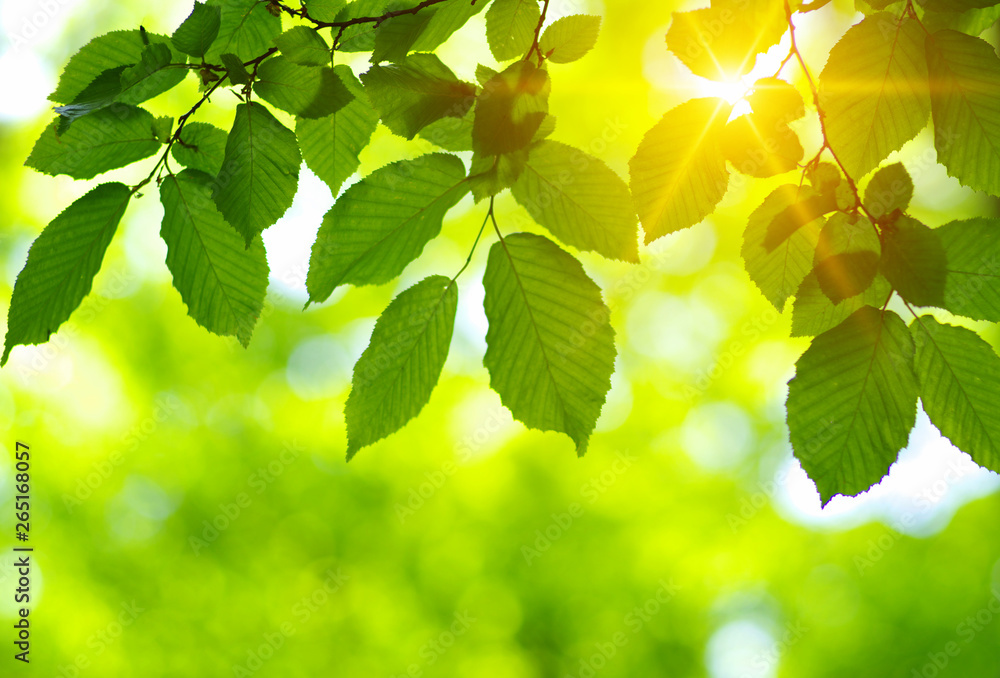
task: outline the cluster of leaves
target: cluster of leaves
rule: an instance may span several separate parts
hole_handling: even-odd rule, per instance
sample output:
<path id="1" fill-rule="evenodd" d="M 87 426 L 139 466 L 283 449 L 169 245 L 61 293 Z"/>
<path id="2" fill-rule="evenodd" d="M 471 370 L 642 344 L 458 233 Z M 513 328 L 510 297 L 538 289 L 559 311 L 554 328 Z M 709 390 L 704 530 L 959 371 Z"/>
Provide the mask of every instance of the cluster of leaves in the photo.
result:
<path id="1" fill-rule="evenodd" d="M 276 0 L 209 0 L 199 4 L 170 37 L 139 30 L 112 32 L 92 40 L 70 59 L 52 96 L 57 116 L 35 145 L 26 164 L 42 173 L 84 179 L 158 155 L 151 172 L 140 184 L 102 183 L 67 208 L 36 238 L 12 294 L 2 364 L 15 345 L 44 343 L 85 298 L 129 202 L 155 179 L 164 211 L 160 233 L 167 246 L 166 264 L 192 319 L 211 332 L 233 336 L 247 346 L 264 303 L 269 273 L 261 235 L 291 207 L 302 161 L 339 197 L 322 221 L 310 258 L 307 285 L 310 303 L 324 302 L 339 285 L 377 285 L 396 279 L 439 232 L 446 213 L 468 194 L 490 205 L 472 250 L 490 222 L 497 234 L 485 272 L 485 309 L 489 324 L 485 361 L 493 387 L 516 418 L 531 427 L 568 433 L 582 455 L 608 392 L 616 354 L 609 314 L 600 292 L 576 258 L 547 237 L 528 233 L 502 234 L 493 212 L 493 196 L 508 188 L 535 220 L 565 245 L 628 261 L 638 260 L 638 221 L 626 183 L 597 158 L 548 138 L 556 124 L 549 112 L 550 65 L 576 61 L 596 44 L 601 18 L 577 14 L 546 23 L 547 0 L 428 0 L 387 5 L 386 0 L 310 0 L 295 8 Z M 348 456 L 401 428 L 427 404 L 449 351 L 458 302 L 457 279 L 471 259 L 453 278 L 434 274 L 398 295 L 377 321 L 368 347 L 358 361 L 346 409 Z M 502 70 L 479 66 L 475 83 L 461 80 L 433 51 L 486 6 L 486 41 Z M 445 150 L 393 163 L 342 190 L 380 122 L 401 138 L 421 137 Z M 192 73 L 200 79 L 201 100 L 177 119 L 155 117 L 138 105 L 176 86 Z M 229 132 L 191 118 L 219 88 L 230 88 L 239 97 Z M 335 65 L 336 52 L 371 52 L 370 64 L 359 79 L 347 65 Z M 470 168 L 454 153 L 472 151 Z"/>
<path id="2" fill-rule="evenodd" d="M 348 456 L 405 426 L 427 403 L 447 357 L 458 304 L 458 280 L 489 224 L 496 235 L 484 274 L 488 369 L 492 387 L 517 419 L 532 428 L 564 432 L 583 454 L 606 397 L 616 353 L 608 309 L 578 260 L 547 236 L 501 233 L 492 199 L 506 188 L 538 224 L 565 246 L 635 263 L 640 220 L 648 242 L 696 224 L 712 213 L 727 191 L 732 171 L 760 179 L 799 171 L 799 181 L 779 187 L 749 217 L 742 250 L 749 276 L 780 311 L 791 298 L 793 335 L 815 337 L 789 386 L 788 421 L 793 449 L 827 501 L 835 494 L 857 494 L 880 480 L 907 441 L 919 400 L 938 429 L 982 465 L 1000 472 L 1000 357 L 973 331 L 914 314 L 910 327 L 890 308 L 934 307 L 975 320 L 1000 321 L 1000 224 L 982 218 L 929 229 L 906 213 L 915 187 L 901 163 L 879 166 L 933 120 L 938 159 L 952 176 L 973 189 L 1000 196 L 1000 57 L 977 35 L 1000 17 L 993 0 L 867 1 L 865 18 L 843 35 L 815 83 L 795 41 L 795 16 L 822 9 L 830 0 L 714 0 L 709 8 L 674 15 L 666 44 L 696 75 L 728 81 L 748 73 L 757 56 L 790 35 L 791 48 L 775 75 L 755 81 L 745 95 L 751 112 L 734 118 L 731 104 L 716 98 L 695 99 L 670 110 L 645 136 L 630 164 L 630 186 L 597 158 L 548 138 L 556 126 L 548 107 L 551 65 L 579 60 L 596 42 L 601 19 L 581 14 L 546 23 L 549 0 L 412 0 L 388 6 L 386 0 L 308 0 L 295 9 L 277 0 L 207 0 L 169 37 L 135 29 L 97 37 L 70 59 L 52 97 L 58 116 L 38 140 L 26 164 L 42 172 L 84 179 L 160 154 L 150 174 L 140 184 L 102 183 L 67 208 L 36 239 L 12 295 L 3 363 L 14 345 L 44 342 L 84 299 L 129 201 L 155 179 L 164 211 L 161 230 L 174 283 L 195 322 L 248 344 L 266 294 L 268 268 L 260 235 L 291 206 L 302 161 L 339 196 L 319 227 L 306 281 L 311 304 L 325 301 L 339 285 L 379 285 L 397 278 L 439 232 L 446 213 L 468 194 L 490 204 L 467 261 L 455 276 L 432 275 L 397 296 L 377 321 L 368 347 L 357 363 L 346 409 Z M 486 40 L 501 69 L 478 66 L 475 83 L 463 81 L 432 52 L 486 5 Z M 378 169 L 340 193 L 379 123 L 406 140 L 422 137 L 442 150 Z M 192 71 L 204 96 L 176 120 L 154 117 L 138 105 L 178 85 Z M 803 69 L 823 144 L 809 159 L 792 125 L 808 115 L 805 99 L 781 73 L 794 60 Z M 190 119 L 214 92 L 228 86 L 240 97 L 230 132 Z M 371 52 L 370 64 L 360 78 L 333 58 L 337 52 Z M 472 152 L 468 169 L 455 152 Z"/>
<path id="3" fill-rule="evenodd" d="M 992 46 L 977 36 L 1000 18 L 997 0 L 858 1 L 866 16 L 842 36 L 815 82 L 795 41 L 795 15 L 823 8 L 823 0 L 806 5 L 755 0 L 714 0 L 710 8 L 675 15 L 667 39 L 669 49 L 697 75 L 723 80 L 747 74 L 757 57 L 790 33 L 791 48 L 774 77 L 756 80 L 746 98 L 752 112 L 731 120 L 732 106 L 718 99 L 693 99 L 668 112 L 643 140 L 631 166 L 631 187 L 648 240 L 693 225 L 712 213 L 726 192 L 732 170 L 755 178 L 800 171 L 799 181 L 776 188 L 748 218 L 742 249 L 747 273 L 779 312 L 792 297 L 792 335 L 815 337 L 796 365 L 796 376 L 789 382 L 787 417 L 793 451 L 817 486 L 825 504 L 836 494 L 857 495 L 882 479 L 908 440 L 919 402 L 938 429 L 979 464 L 1000 473 L 1000 359 L 978 333 L 913 312 L 913 307 L 933 307 L 973 320 L 1000 322 L 1000 221 L 981 218 L 930 228 L 907 214 L 915 185 L 903 164 L 881 164 L 932 121 L 938 162 L 963 186 L 1000 197 L 1000 60 Z M 806 105 L 796 86 L 777 77 L 791 61 L 797 61 L 808 84 L 823 145 L 809 159 L 790 123 L 806 116 Z M 895 307 L 912 316 L 909 326 L 889 305 L 896 298 Z M 858 183 L 871 174 L 863 194 Z"/>

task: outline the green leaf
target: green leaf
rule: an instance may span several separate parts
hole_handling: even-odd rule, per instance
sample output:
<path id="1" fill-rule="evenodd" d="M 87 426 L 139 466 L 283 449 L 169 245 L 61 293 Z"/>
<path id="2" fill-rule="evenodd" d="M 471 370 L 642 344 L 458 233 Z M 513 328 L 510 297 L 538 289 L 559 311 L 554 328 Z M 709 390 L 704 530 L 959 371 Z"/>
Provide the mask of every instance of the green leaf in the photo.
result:
<path id="1" fill-rule="evenodd" d="M 226 70 L 230 81 L 235 85 L 246 85 L 250 83 L 250 75 L 239 56 L 231 53 L 223 53 L 219 58 Z"/>
<path id="2" fill-rule="evenodd" d="M 444 216 L 468 191 L 464 166 L 457 157 L 445 154 L 429 154 L 413 160 L 397 162 L 378 170 L 345 191 L 324 218 L 312 250 L 306 284 L 312 302 L 322 302 L 341 284 L 365 285 L 385 283 L 398 276 L 409 263 L 419 256 L 425 245 L 439 233 Z"/>
<path id="3" fill-rule="evenodd" d="M 329 186 L 335 197 L 344 182 L 356 171 L 360 163 L 359 154 L 368 144 L 378 124 L 379 115 L 372 107 L 359 81 L 348 66 L 338 65 L 333 69 L 355 99 L 332 115 L 317 119 L 300 118 L 297 122 L 295 131 L 304 160 L 310 169 Z"/>
<path id="4" fill-rule="evenodd" d="M 428 27 L 436 12 L 434 6 L 414 13 L 394 17 L 382 23 L 376 30 L 374 45 L 371 58 L 372 64 L 377 64 L 383 61 L 399 61 L 404 60 L 422 34 Z"/>
<path id="5" fill-rule="evenodd" d="M 486 38 L 493 56 L 500 62 L 523 56 L 532 45 L 534 34 L 541 16 L 541 10 L 537 0 L 494 0 L 486 14 Z"/>
<path id="6" fill-rule="evenodd" d="M 258 78 L 254 86 L 254 91 L 267 102 L 280 109 L 302 118 L 319 118 L 331 115 L 349 103 L 353 97 L 330 66 L 321 68 L 298 65 L 279 55 L 264 61 L 258 71 Z"/>
<path id="7" fill-rule="evenodd" d="M 202 122 L 187 122 L 180 132 L 179 140 L 171 146 L 171 155 L 180 164 L 189 168 L 199 170 L 213 176 L 219 174 L 223 163 L 228 135 L 224 131 L 210 124 Z"/>
<path id="8" fill-rule="evenodd" d="M 775 122 L 780 121 L 786 124 L 799 119 L 805 115 L 805 105 L 802 96 L 795 87 L 786 81 L 775 78 L 764 78 L 756 81 L 753 86 L 754 91 L 747 97 L 747 101 L 750 105 L 755 115 L 761 120 L 768 122 Z"/>
<path id="9" fill-rule="evenodd" d="M 600 32 L 601 17 L 589 15 L 571 15 L 558 19 L 545 29 L 539 41 L 539 48 L 546 59 L 554 63 L 568 63 L 578 60 L 584 56 L 595 46 Z"/>
<path id="10" fill-rule="evenodd" d="M 900 22 L 892 13 L 877 13 L 849 29 L 831 51 L 829 59 L 819 78 L 822 103 L 826 113 L 826 130 L 829 141 L 851 177 L 859 179 L 873 169 L 892 152 L 899 149 L 926 125 L 930 111 L 930 99 L 927 83 L 927 67 L 924 52 L 925 35 L 917 20 L 904 17 Z"/>
<path id="11" fill-rule="evenodd" d="M 146 44 L 139 30 L 111 32 L 94 39 L 72 56 L 61 74 L 57 88 L 49 97 L 53 102 L 71 103 L 99 76 L 107 70 L 139 63 Z M 163 70 L 152 75 L 140 94 L 146 98 L 135 98 L 138 93 L 122 96 L 121 101 L 127 104 L 137 104 L 170 89 L 183 80 L 188 69 L 178 68 Z M 169 44 L 170 38 L 147 32 L 144 37 L 152 44 Z M 183 64 L 186 60 L 182 54 L 174 53 L 170 60 Z"/>
<path id="12" fill-rule="evenodd" d="M 767 178 L 797 169 L 804 155 L 804 150 L 797 136 L 784 121 L 770 119 L 754 113 L 738 117 L 726 125 L 722 136 L 721 147 L 726 158 L 736 170 L 744 174 L 760 178 Z"/>
<path id="13" fill-rule="evenodd" d="M 310 17 L 316 20 L 324 22 L 332 22 L 337 19 L 337 15 L 344 7 L 347 3 L 347 0 L 309 0 L 304 3 Z"/>
<path id="14" fill-rule="evenodd" d="M 419 414 L 428 401 L 438 381 L 448 354 L 453 332 L 458 301 L 458 290 L 454 281 L 442 276 L 431 276 L 398 295 L 386 309 L 376 323 L 369 345 L 355 365 L 352 389 L 345 406 L 345 416 L 348 432 L 348 460 L 358 451 L 399 430 Z"/>
<path id="15" fill-rule="evenodd" d="M 258 0 L 207 0 L 206 5 L 219 7 L 221 11 L 221 22 L 218 36 L 205 56 L 208 63 L 217 63 L 221 54 L 229 53 L 235 54 L 241 61 L 246 62 L 258 57 L 272 47 L 273 40 L 281 33 L 281 22 L 279 17 L 271 15 L 268 11 L 266 2 Z"/>
<path id="16" fill-rule="evenodd" d="M 866 188 L 864 202 L 866 209 L 877 219 L 890 214 L 896 210 L 905 211 L 913 197 L 914 187 L 912 180 L 902 163 L 896 163 L 879 169 Z"/>
<path id="17" fill-rule="evenodd" d="M 811 188 L 787 184 L 773 191 L 749 217 L 741 251 L 748 274 L 764 295 L 778 310 L 782 310 L 787 299 L 794 294 L 813 267 L 814 253 L 823 221 L 817 216 L 806 221 L 778 246 L 770 250 L 764 246 L 772 221 L 787 210 L 795 210 L 802 201 L 815 195 Z"/>
<path id="18" fill-rule="evenodd" d="M 704 98 L 689 101 L 669 111 L 644 137 L 630 163 L 631 188 L 639 217 L 645 231 L 647 244 L 660 237 L 698 223 L 711 213 L 724 195 L 728 185 L 729 175 L 720 144 L 721 136 L 731 110 L 729 104 L 722 99 Z"/>
<path id="19" fill-rule="evenodd" d="M 596 251 L 605 257 L 638 263 L 638 224 L 627 185 L 602 161 L 584 152 L 559 142 L 543 141 L 532 148 L 524 171 L 512 188 L 513 196 L 531 215 L 535 221 L 546 228 L 562 242 L 582 250 Z"/>
<path id="20" fill-rule="evenodd" d="M 795 234 L 798 230 L 822 216 L 838 209 L 838 204 L 835 196 L 841 187 L 817 194 L 814 190 L 802 192 L 799 200 L 790 204 L 779 210 L 767 227 L 763 242 L 763 246 L 767 252 L 772 252 Z"/>
<path id="21" fill-rule="evenodd" d="M 192 12 L 177 29 L 171 38 L 174 49 L 194 57 L 203 57 L 219 33 L 221 22 L 221 9 L 217 6 L 195 2 Z"/>
<path id="22" fill-rule="evenodd" d="M 172 134 L 174 121 L 172 117 L 168 116 L 161 116 L 154 119 L 152 126 L 153 137 L 162 144 L 168 143 Z"/>
<path id="23" fill-rule="evenodd" d="M 474 4 L 470 2 L 447 2 L 440 5 L 436 5 L 427 26 L 412 46 L 412 51 L 427 52 L 434 51 L 457 31 L 461 28 L 474 16 L 483 10 L 490 0 L 478 0 Z"/>
<path id="24" fill-rule="evenodd" d="M 378 27 L 373 23 L 363 23 L 345 28 L 339 40 L 335 46 L 337 50 L 345 52 L 365 52 L 374 50 L 375 36 Z M 389 0 L 355 0 L 346 5 L 336 16 L 336 22 L 346 22 L 357 18 L 379 16 L 385 12 Z"/>
<path id="25" fill-rule="evenodd" d="M 160 43 L 152 43 L 144 48 L 139 63 L 124 70 L 121 75 L 121 93 L 118 97 L 121 101 L 138 103 L 152 98 L 151 92 L 158 93 L 159 81 L 156 76 L 166 71 L 172 62 L 172 52 L 166 44 Z"/>
<path id="26" fill-rule="evenodd" d="M 461 118 L 466 114 L 472 104 L 475 93 L 475 86 L 458 80 L 453 73 L 435 54 L 413 54 L 400 63 L 372 67 L 360 77 L 371 102 L 379 112 L 383 123 L 395 134 L 411 139 L 424 127 L 445 116 Z"/>
<path id="27" fill-rule="evenodd" d="M 515 418 L 531 428 L 566 433 L 576 444 L 578 454 L 583 455 L 606 398 L 616 355 L 609 311 L 596 284 L 587 276 L 579 262 L 545 237 L 519 232 L 509 236 L 491 247 L 484 278 L 485 293 L 484 306 L 489 325 L 484 363 L 490 374 L 491 386 Z"/>
<path id="28" fill-rule="evenodd" d="M 935 138 L 938 161 L 945 166 L 949 174 L 966 186 L 1000 196 L 1000 61 L 990 43 L 955 31 L 945 30 L 935 34 L 927 39 L 927 58 L 930 71 Z"/>
<path id="29" fill-rule="evenodd" d="M 731 81 L 749 72 L 753 67 L 758 53 L 764 52 L 779 42 L 787 27 L 782 3 L 774 0 L 715 0 L 709 8 L 686 12 L 675 12 L 666 38 L 668 48 L 697 75 L 714 80 Z"/>
<path id="30" fill-rule="evenodd" d="M 917 306 L 943 306 L 947 264 L 945 252 L 939 236 L 936 231 L 909 217 L 901 217 L 895 224 L 883 226 L 883 244 L 881 272 L 905 300 Z"/>
<path id="31" fill-rule="evenodd" d="M 944 306 L 949 312 L 978 320 L 1000 322 L 1000 221 L 980 218 L 963 221 L 955 221 L 935 229 L 945 253 L 946 273 L 944 288 Z"/>
<path id="32" fill-rule="evenodd" d="M 248 248 L 262 231 L 275 223 L 290 207 L 296 191 L 301 158 L 294 134 L 274 118 L 263 105 L 257 103 L 241 104 L 237 107 L 233 126 L 227 140 L 224 160 L 215 185 L 214 199 L 224 217 L 243 237 Z"/>
<path id="33" fill-rule="evenodd" d="M 978 36 L 995 24 L 1000 18 L 1000 5 L 958 13 L 944 11 L 940 12 L 927 12 L 924 16 L 923 22 L 929 33 L 935 33 L 941 30 L 948 29 L 956 30 L 971 35 Z"/>
<path id="34" fill-rule="evenodd" d="M 956 447 L 969 454 L 976 463 L 995 472 L 1000 471 L 1000 360 L 989 344 L 969 329 L 939 323 L 931 316 L 921 316 L 909 326 L 916 346 L 915 371 L 920 384 L 920 396 L 925 411 L 932 422 Z"/>
<path id="35" fill-rule="evenodd" d="M 162 144 L 153 135 L 154 117 L 145 110 L 130 106 L 114 105 L 79 119 L 61 136 L 57 134 L 57 123 L 48 126 L 35 144 L 25 164 L 43 173 L 52 175 L 65 174 L 76 179 L 89 179 L 103 172 L 127 165 L 155 154 Z"/>
<path id="36" fill-rule="evenodd" d="M 486 156 L 510 153 L 526 148 L 533 140 L 548 112 L 548 100 L 552 85 L 547 72 L 528 61 L 518 61 L 491 78 L 483 87 L 484 92 L 476 101 L 473 129 L 473 148 L 476 153 Z"/>
<path id="37" fill-rule="evenodd" d="M 914 345 L 909 332 L 900 317 L 889 310 L 884 313 L 865 305 L 835 328 L 817 337 L 796 364 L 796 375 L 789 383 L 787 403 L 788 423 L 793 450 L 806 472 L 816 483 L 824 505 L 836 494 L 855 495 L 868 489 L 882 479 L 908 440 L 909 433 L 915 422 L 918 389 L 913 370 Z"/>
<path id="38" fill-rule="evenodd" d="M 419 136 L 445 150 L 454 152 L 474 150 L 472 141 L 474 109 L 470 109 L 463 118 L 447 117 L 441 118 L 420 130 Z"/>
<path id="39" fill-rule="evenodd" d="M 268 280 L 268 268 L 263 243 L 259 236 L 248 249 L 243 240 L 224 219 L 212 200 L 212 177 L 196 170 L 185 170 L 176 175 L 168 175 L 160 185 L 160 198 L 164 208 L 164 215 L 160 234 L 168 248 L 166 263 L 173 276 L 174 287 L 179 291 L 191 317 L 210 332 L 225 336 L 236 336 L 243 346 L 247 346 L 263 306 Z"/>
<path id="40" fill-rule="evenodd" d="M 90 291 L 94 277 L 100 269 L 105 252 L 125 211 L 132 194 L 128 187 L 120 183 L 107 183 L 99 185 L 70 205 L 49 224 L 32 244 L 24 267 L 18 276 L 10 302 L 4 352 L 0 361 L 0 366 L 6 363 L 12 348 L 16 345 L 45 343 L 51 334 L 68 318 Z"/>
<path id="41" fill-rule="evenodd" d="M 815 273 L 809 273 L 796 292 L 793 305 L 791 337 L 816 336 L 834 328 L 864 306 L 870 306 L 881 310 L 892 291 L 892 287 L 882 275 L 876 275 L 872 284 L 861 294 L 846 299 L 835 305 L 820 286 Z"/>
<path id="42" fill-rule="evenodd" d="M 315 29 L 305 26 L 296 26 L 277 37 L 274 42 L 283 56 L 292 63 L 303 66 L 326 66 L 331 64 L 332 58 L 330 47 Z"/>
<path id="43" fill-rule="evenodd" d="M 881 243 L 873 225 L 868 219 L 839 212 L 831 217 L 820 232 L 814 258 L 816 279 L 822 290 L 835 305 L 846 299 L 860 295 L 870 287 L 876 277 L 881 253 Z"/>

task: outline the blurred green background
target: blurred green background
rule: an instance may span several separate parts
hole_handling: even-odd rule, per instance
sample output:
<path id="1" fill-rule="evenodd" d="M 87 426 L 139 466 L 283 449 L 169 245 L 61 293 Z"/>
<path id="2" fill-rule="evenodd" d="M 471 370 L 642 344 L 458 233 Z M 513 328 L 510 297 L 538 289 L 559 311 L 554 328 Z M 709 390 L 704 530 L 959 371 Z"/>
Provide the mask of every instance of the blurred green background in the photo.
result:
<path id="1" fill-rule="evenodd" d="M 441 382 L 419 419 L 346 465 L 343 410 L 353 364 L 391 296 L 427 275 L 458 271 L 485 212 L 467 198 L 447 218 L 444 233 L 395 285 L 338 292 L 329 302 L 302 313 L 308 247 L 333 196 L 306 170 L 293 209 L 265 235 L 272 274 L 267 309 L 247 351 L 196 326 L 171 285 L 158 232 L 161 208 L 154 189 L 132 204 L 88 299 L 47 345 L 17 348 L 0 376 L 0 622 L 1 676 L 488 676 L 492 678 L 866 676 L 999 676 L 1000 672 L 1000 482 L 940 437 L 923 415 L 901 459 L 884 482 L 861 498 L 839 498 L 821 512 L 815 488 L 792 459 L 783 420 L 786 382 L 807 341 L 787 339 L 791 318 L 775 313 L 743 272 L 738 250 L 746 217 L 781 180 L 735 182 L 715 218 L 643 249 L 643 264 L 631 267 L 580 255 L 613 310 L 619 353 L 612 391 L 586 457 L 578 460 L 567 437 L 526 430 L 503 409 L 482 365 L 485 330 L 480 279 L 488 247 L 482 245 L 460 285 L 459 323 Z M 190 11 L 190 2 L 0 1 L 0 310 L 5 318 L 11 290 L 32 239 L 59 211 L 94 184 L 28 172 L 22 162 L 51 116 L 46 99 L 66 58 L 98 33 L 138 26 L 168 34 Z M 671 11 L 699 5 L 631 0 L 553 0 L 551 14 L 596 13 L 605 17 L 599 47 L 576 65 L 553 66 L 556 139 L 584 148 L 627 177 L 627 162 L 642 135 L 665 111 L 687 98 L 743 91 L 745 84 L 721 88 L 688 74 L 663 45 Z M 32 450 L 33 642 L 30 668 L 13 661 L 13 456 L 15 439 Z M 925 132 L 898 153 L 916 179 L 915 214 L 931 225 L 998 210 L 945 176 Z M 851 2 L 838 2 L 801 20 L 804 50 L 817 74 L 830 47 L 856 18 Z M 472 80 L 476 62 L 490 63 L 481 14 L 439 51 L 460 76 Z M 428 152 L 429 143 L 400 141 L 381 128 L 362 161 L 362 175 L 398 157 Z M 193 76 L 184 86 L 147 106 L 156 114 L 181 114 L 197 93 Z M 228 129 L 236 98 L 221 91 L 198 118 Z M 506 194 L 497 203 L 504 231 L 537 229 Z M 811 154 L 818 140 L 814 117 L 796 123 Z M 768 54 L 768 75 L 787 50 L 787 41 Z M 149 169 L 110 173 L 134 184 Z M 789 67 L 784 75 L 803 88 L 802 73 Z M 363 56 L 346 62 L 364 70 Z"/>

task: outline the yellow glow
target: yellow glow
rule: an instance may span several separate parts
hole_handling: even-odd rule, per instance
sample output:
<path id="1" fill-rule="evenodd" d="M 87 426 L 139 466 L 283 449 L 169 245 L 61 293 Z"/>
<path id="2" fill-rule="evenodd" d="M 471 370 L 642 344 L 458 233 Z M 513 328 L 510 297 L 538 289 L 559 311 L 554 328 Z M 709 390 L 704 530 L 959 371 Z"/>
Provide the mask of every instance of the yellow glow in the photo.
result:
<path id="1" fill-rule="evenodd" d="M 695 76 L 697 97 L 714 97 L 724 99 L 739 110 L 734 110 L 734 115 L 749 112 L 748 107 L 738 105 L 757 80 L 775 75 L 785 56 L 789 53 L 790 42 L 787 33 L 778 45 L 773 47 L 766 53 L 758 56 L 753 68 L 747 75 L 722 81 L 715 81 Z"/>

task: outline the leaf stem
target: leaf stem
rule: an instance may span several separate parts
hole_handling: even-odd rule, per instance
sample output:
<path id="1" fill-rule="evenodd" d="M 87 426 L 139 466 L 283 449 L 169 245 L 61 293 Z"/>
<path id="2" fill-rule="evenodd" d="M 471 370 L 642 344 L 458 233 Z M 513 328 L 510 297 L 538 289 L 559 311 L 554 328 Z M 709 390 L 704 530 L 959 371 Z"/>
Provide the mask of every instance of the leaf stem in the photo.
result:
<path id="1" fill-rule="evenodd" d="M 467 258 L 463 266 L 452 279 L 453 284 L 457 279 L 469 266 L 488 222 L 493 213 L 494 205 L 494 200 L 491 198 L 489 210 L 478 233 Z"/>

